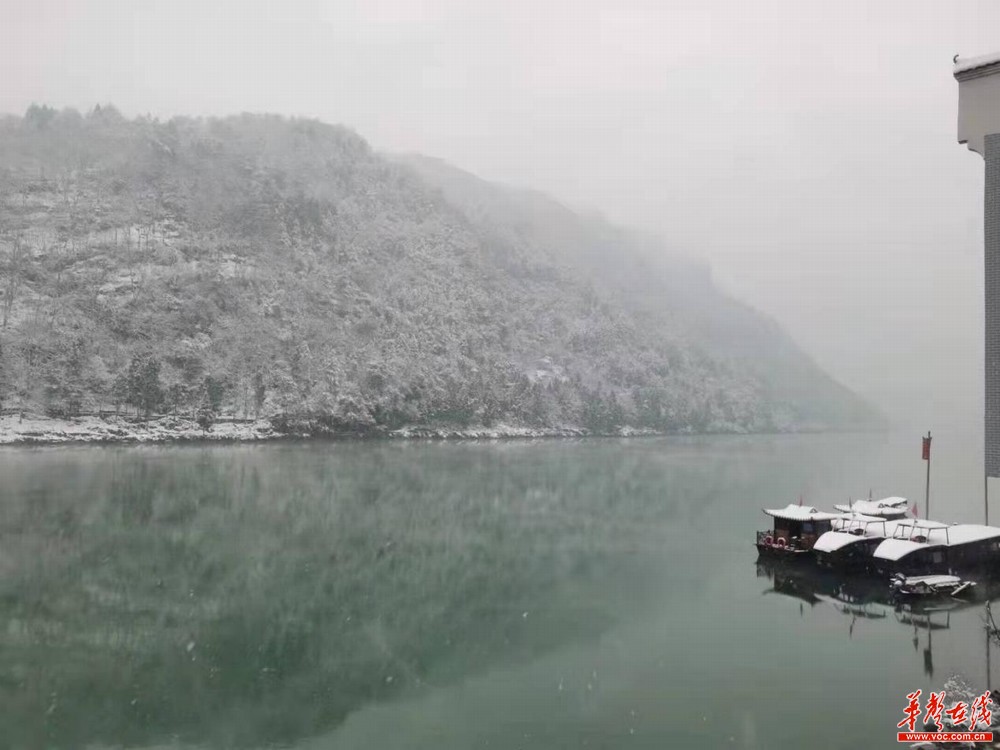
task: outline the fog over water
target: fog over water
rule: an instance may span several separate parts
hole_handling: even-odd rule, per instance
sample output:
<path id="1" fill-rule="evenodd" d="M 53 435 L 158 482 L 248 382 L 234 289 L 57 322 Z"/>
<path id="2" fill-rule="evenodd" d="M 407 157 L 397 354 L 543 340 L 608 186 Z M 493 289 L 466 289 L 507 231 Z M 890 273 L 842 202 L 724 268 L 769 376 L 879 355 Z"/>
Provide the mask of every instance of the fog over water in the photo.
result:
<path id="1" fill-rule="evenodd" d="M 952 59 L 1000 48 L 1000 5 L 987 2 L 777 3 L 529 2 L 214 2 L 5 2 L 0 32 L 0 112 L 21 113 L 32 102 L 89 109 L 96 102 L 112 102 L 128 115 L 221 114 L 251 110 L 310 116 L 354 127 L 379 150 L 436 155 L 485 177 L 550 192 L 574 207 L 600 211 L 617 221 L 660 232 L 676 249 L 706 258 L 723 287 L 779 320 L 826 370 L 879 405 L 901 425 L 950 431 L 978 429 L 982 389 L 982 162 L 955 142 L 957 86 L 951 75 Z"/>

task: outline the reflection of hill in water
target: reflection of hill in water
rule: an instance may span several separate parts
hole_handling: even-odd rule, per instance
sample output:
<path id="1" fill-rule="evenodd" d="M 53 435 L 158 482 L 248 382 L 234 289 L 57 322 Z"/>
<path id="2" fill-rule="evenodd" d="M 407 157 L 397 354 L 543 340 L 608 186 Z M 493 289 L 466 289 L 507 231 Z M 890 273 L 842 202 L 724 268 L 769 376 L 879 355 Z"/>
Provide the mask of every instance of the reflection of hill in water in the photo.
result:
<path id="1" fill-rule="evenodd" d="M 169 738 L 221 746 L 287 742 L 333 726 L 362 704 L 426 686 L 457 680 L 496 663 L 527 658 L 607 629 L 624 601 L 634 610 L 641 598 L 645 570 L 657 563 L 686 486 L 656 492 L 650 464 L 624 461 L 617 451 L 560 452 L 559 447 L 496 451 L 474 446 L 321 445 L 264 447 L 42 451 L 18 453 L 19 466 L 5 470 L 4 517 L 0 535 L 0 612 L 5 620 L 0 641 L 0 721 L 8 747 L 79 747 L 91 742 L 144 743 Z"/>

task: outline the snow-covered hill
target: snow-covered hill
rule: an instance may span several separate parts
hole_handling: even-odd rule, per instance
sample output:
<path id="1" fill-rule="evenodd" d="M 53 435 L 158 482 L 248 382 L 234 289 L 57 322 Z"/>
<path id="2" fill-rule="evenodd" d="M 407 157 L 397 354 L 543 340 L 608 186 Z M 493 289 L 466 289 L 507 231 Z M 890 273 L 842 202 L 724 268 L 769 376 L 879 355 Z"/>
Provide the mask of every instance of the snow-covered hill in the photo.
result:
<path id="1" fill-rule="evenodd" d="M 707 269 L 663 250 L 654 240 L 576 214 L 543 195 L 497 186 L 425 157 L 383 157 L 350 130 L 313 121 L 249 115 L 220 119 L 127 120 L 108 106 L 85 115 L 34 106 L 24 117 L 0 120 L 0 408 L 63 418 L 99 410 L 194 417 L 208 424 L 219 415 L 270 419 L 277 431 L 374 432 L 419 428 L 470 430 L 493 427 L 609 433 L 632 429 L 675 432 L 823 429 L 871 423 L 869 408 L 821 372 L 773 323 L 715 290 Z"/>

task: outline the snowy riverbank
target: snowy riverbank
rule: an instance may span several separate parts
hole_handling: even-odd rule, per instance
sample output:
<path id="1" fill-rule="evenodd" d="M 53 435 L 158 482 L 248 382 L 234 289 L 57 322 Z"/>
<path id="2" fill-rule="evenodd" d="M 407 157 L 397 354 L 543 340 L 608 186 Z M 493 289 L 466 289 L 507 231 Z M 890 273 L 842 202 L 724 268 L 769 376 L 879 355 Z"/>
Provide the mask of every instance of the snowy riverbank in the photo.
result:
<path id="1" fill-rule="evenodd" d="M 501 439 L 555 437 L 582 437 L 591 434 L 586 430 L 570 426 L 539 428 L 500 424 L 488 427 L 411 426 L 392 431 L 365 430 L 351 431 L 334 431 L 303 423 L 281 431 L 268 419 L 237 422 L 218 422 L 206 431 L 194 420 L 178 417 L 165 417 L 143 421 L 111 416 L 104 418 L 90 416 L 71 419 L 8 415 L 0 417 L 0 445 L 87 443 L 140 443 L 202 441 L 253 441 L 316 437 L 377 437 L 407 439 Z M 617 432 L 618 436 L 654 435 L 658 433 L 625 427 Z"/>
<path id="2" fill-rule="evenodd" d="M 15 415 L 0 417 L 0 445 L 118 442 L 157 442 L 203 440 L 230 440 L 249 441 L 284 437 L 266 420 L 233 423 L 229 422 L 218 423 L 206 432 L 195 420 L 174 417 L 166 417 L 145 421 L 135 421 L 119 417 L 83 417 L 72 419 L 61 419 L 33 416 L 27 416 L 22 419 Z"/>

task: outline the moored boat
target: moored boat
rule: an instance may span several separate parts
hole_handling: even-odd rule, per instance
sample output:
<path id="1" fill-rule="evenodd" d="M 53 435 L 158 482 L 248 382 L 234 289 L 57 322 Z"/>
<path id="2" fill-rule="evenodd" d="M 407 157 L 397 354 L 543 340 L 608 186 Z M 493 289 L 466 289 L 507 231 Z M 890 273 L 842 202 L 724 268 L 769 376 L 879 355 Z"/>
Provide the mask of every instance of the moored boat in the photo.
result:
<path id="1" fill-rule="evenodd" d="M 853 513 L 845 513 L 832 521 L 832 529 L 819 537 L 813 547 L 817 564 L 826 568 L 847 572 L 864 572 L 870 569 L 874 551 L 890 533 L 895 522 L 882 517 Z"/>
<path id="2" fill-rule="evenodd" d="M 893 496 L 877 500 L 861 500 L 855 501 L 848 505 L 842 504 L 834 505 L 835 509 L 844 512 L 876 517 L 886 519 L 901 519 L 905 517 L 909 506 L 909 501 L 905 498 Z"/>
<path id="3" fill-rule="evenodd" d="M 759 555 L 788 560 L 798 560 L 811 559 L 813 546 L 818 538 L 832 528 L 832 522 L 839 514 L 820 511 L 814 507 L 790 504 L 784 509 L 764 509 L 764 513 L 772 517 L 774 521 L 772 530 L 757 532 L 756 545 Z"/>
<path id="4" fill-rule="evenodd" d="M 946 524 L 932 521 L 914 520 L 896 521 L 893 533 L 876 548 L 872 557 L 875 568 L 881 573 L 891 575 L 898 573 L 921 575 L 940 573 L 945 574 L 960 570 L 977 570 L 988 569 L 1000 562 L 1000 528 L 976 524 Z"/>
<path id="5" fill-rule="evenodd" d="M 897 574 L 890 580 L 890 586 L 894 595 L 900 597 L 927 597 L 944 596 L 959 597 L 965 595 L 971 595 L 976 584 L 953 575 L 946 575 L 906 576 L 902 574 Z"/>
<path id="6" fill-rule="evenodd" d="M 950 525 L 934 521 L 913 519 L 897 522 L 892 531 L 878 546 L 872 554 L 873 567 L 880 574 L 891 576 L 900 573 L 915 575 L 941 573 L 948 573 L 947 548 L 947 532 Z"/>
<path id="7" fill-rule="evenodd" d="M 946 534 L 947 558 L 951 570 L 978 570 L 994 574 L 995 568 L 1000 562 L 1000 528 L 979 524 L 956 524 L 949 527 Z"/>

